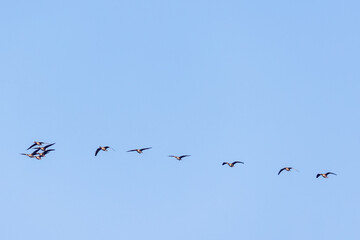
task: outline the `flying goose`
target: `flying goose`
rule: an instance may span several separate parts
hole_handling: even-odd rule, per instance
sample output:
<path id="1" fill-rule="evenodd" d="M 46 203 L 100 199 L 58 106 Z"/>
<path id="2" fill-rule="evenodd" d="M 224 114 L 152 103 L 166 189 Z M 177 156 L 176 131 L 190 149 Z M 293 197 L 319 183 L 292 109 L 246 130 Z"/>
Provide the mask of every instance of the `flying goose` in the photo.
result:
<path id="1" fill-rule="evenodd" d="M 34 151 L 30 154 L 20 153 L 22 155 L 29 156 L 27 157 L 34 158 L 39 150 L 38 149 Z"/>
<path id="2" fill-rule="evenodd" d="M 231 167 L 235 167 L 233 166 L 237 163 L 241 163 L 244 164 L 244 162 L 239 161 L 235 161 L 231 163 L 225 162 L 223 162 L 222 165 L 225 165 L 226 164 L 230 166 Z"/>
<path id="3" fill-rule="evenodd" d="M 27 150 L 28 150 L 37 145 L 40 146 L 46 142 L 40 142 L 34 141 L 34 144 L 31 145 Z"/>
<path id="4" fill-rule="evenodd" d="M 56 149 L 47 149 L 49 150 L 45 150 L 45 151 L 37 154 L 41 157 L 46 157 L 44 156 L 50 152 L 50 151 L 54 151 Z"/>
<path id="5" fill-rule="evenodd" d="M 279 170 L 281 171 L 278 172 L 278 176 L 282 171 L 287 170 L 285 171 L 289 171 L 294 168 L 291 167 L 285 167 Z"/>
<path id="6" fill-rule="evenodd" d="M 317 178 L 320 176 L 322 176 L 324 178 L 328 178 L 329 173 L 330 174 L 337 175 L 337 174 L 330 172 L 326 172 L 328 173 L 323 174 L 325 173 L 320 173 L 316 175 L 316 179 Z"/>
<path id="7" fill-rule="evenodd" d="M 52 146 L 56 143 L 51 143 L 53 144 L 49 144 L 43 147 L 34 148 L 36 149 L 43 150 L 41 151 L 46 151 L 47 148 Z"/>
<path id="8" fill-rule="evenodd" d="M 147 150 L 152 148 L 150 147 L 146 147 L 148 148 L 134 149 L 126 151 L 128 152 L 132 152 L 136 151 L 137 153 L 142 154 L 144 150 Z"/>
<path id="9" fill-rule="evenodd" d="M 191 156 L 189 155 L 184 155 L 178 156 L 170 155 L 167 157 L 173 157 L 180 161 L 181 159 L 182 161 L 182 158 Z"/>
<path id="10" fill-rule="evenodd" d="M 100 150 L 105 151 L 107 151 L 108 148 L 112 148 L 108 146 L 101 147 L 103 146 L 99 146 L 99 149 L 98 147 L 95 153 L 95 156 L 97 156 L 97 155 Z"/>

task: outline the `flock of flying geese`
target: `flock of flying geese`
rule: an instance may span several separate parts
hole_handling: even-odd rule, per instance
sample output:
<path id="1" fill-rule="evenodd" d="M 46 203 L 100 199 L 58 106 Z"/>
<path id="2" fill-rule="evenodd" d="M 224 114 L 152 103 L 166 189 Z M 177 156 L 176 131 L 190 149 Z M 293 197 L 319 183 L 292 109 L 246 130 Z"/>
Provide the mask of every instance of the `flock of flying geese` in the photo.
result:
<path id="1" fill-rule="evenodd" d="M 21 155 L 25 155 L 31 158 L 36 158 L 37 160 L 41 160 L 41 158 L 45 157 L 48 153 L 55 150 L 56 149 L 47 149 L 50 147 L 54 145 L 55 143 L 50 144 L 44 143 L 46 142 L 40 142 L 34 141 L 34 142 L 27 150 L 31 149 L 35 150 L 33 152 L 29 154 L 21 153 Z M 100 151 L 108 151 L 109 148 L 115 151 L 114 149 L 109 146 L 100 146 L 96 149 L 95 154 L 96 157 Z M 151 146 L 146 148 L 133 149 L 126 151 L 129 152 L 138 152 L 136 153 L 141 154 L 146 150 L 151 149 Z M 317 178 L 321 176 L 324 178 L 328 178 L 328 175 L 332 174 L 333 175 L 338 175 L 332 172 L 328 172 L 326 173 L 319 173 L 316 175 L 316 179 Z M 231 163 L 227 162 L 223 162 L 222 165 L 226 165 L 226 163 L 229 167 L 233 167 L 238 163 L 244 164 L 244 162 L 239 161 L 235 161 Z M 170 155 L 167 157 L 172 157 L 180 161 L 184 158 L 188 157 L 192 155 L 182 155 L 180 156 Z M 279 176 L 282 171 L 291 171 L 292 169 L 297 170 L 291 167 L 283 167 L 278 173 Z M 47 144 L 48 145 L 46 145 L 42 147 L 43 144 Z M 43 152 L 38 152 L 41 150 Z"/>
<path id="2" fill-rule="evenodd" d="M 34 142 L 27 150 L 31 149 L 34 150 L 33 152 L 29 154 L 21 153 L 21 155 L 23 155 L 27 156 L 31 158 L 36 158 L 37 160 L 41 160 L 41 158 L 45 157 L 48 153 L 55 150 L 56 149 L 47 149 L 50 147 L 54 145 L 55 143 L 50 144 L 44 143 L 46 142 L 40 142 L 34 141 Z M 44 146 L 42 147 L 41 147 L 43 144 L 48 144 Z M 41 150 L 43 152 L 38 152 Z"/>

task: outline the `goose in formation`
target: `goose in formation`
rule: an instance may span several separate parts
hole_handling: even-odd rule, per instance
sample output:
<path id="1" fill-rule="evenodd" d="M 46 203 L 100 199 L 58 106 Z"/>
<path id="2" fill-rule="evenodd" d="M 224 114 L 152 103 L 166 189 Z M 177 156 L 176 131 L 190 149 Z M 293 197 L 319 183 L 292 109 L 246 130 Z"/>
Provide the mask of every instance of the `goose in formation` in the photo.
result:
<path id="1" fill-rule="evenodd" d="M 99 146 L 99 149 L 98 147 L 95 153 L 95 156 L 97 156 L 97 155 L 100 150 L 104 151 L 108 151 L 106 150 L 111 147 L 107 146 L 103 146 L 105 147 Z"/>
<path id="2" fill-rule="evenodd" d="M 22 155 L 29 156 L 27 157 L 34 158 L 39 150 L 37 150 L 33 151 L 31 154 L 19 153 Z"/>
<path id="3" fill-rule="evenodd" d="M 126 151 L 128 152 L 132 152 L 136 151 L 137 153 L 142 154 L 144 150 L 147 150 L 152 148 L 150 147 L 146 147 L 148 148 L 134 149 Z"/>
<path id="4" fill-rule="evenodd" d="M 182 158 L 191 156 L 189 155 L 184 155 L 178 156 L 170 155 L 167 157 L 173 157 L 180 161 L 181 159 L 182 161 Z"/>
<path id="5" fill-rule="evenodd" d="M 316 175 L 316 177 L 317 179 L 320 175 L 321 176 L 324 178 L 328 178 L 329 173 L 330 174 L 337 175 L 337 174 L 330 172 L 326 172 L 328 173 L 320 173 Z"/>
<path id="6" fill-rule="evenodd" d="M 289 171 L 294 168 L 291 167 L 285 167 L 279 170 L 281 171 L 278 172 L 278 176 L 282 171 L 287 170 L 285 171 Z"/>
<path id="7" fill-rule="evenodd" d="M 244 164 L 244 162 L 239 161 L 235 161 L 231 163 L 227 162 L 223 162 L 222 165 L 225 165 L 226 164 L 230 166 L 230 167 L 234 167 L 235 164 L 240 163 Z"/>
<path id="8" fill-rule="evenodd" d="M 46 142 L 40 142 L 34 141 L 34 144 L 31 145 L 27 150 L 28 150 L 37 145 L 40 146 Z"/>
<path id="9" fill-rule="evenodd" d="M 41 151 L 46 151 L 47 148 L 52 146 L 56 143 L 51 143 L 53 144 L 49 144 L 43 147 L 34 148 L 36 149 L 43 150 Z"/>
<path id="10" fill-rule="evenodd" d="M 45 151 L 37 154 L 41 157 L 46 157 L 44 156 L 50 152 L 50 151 L 54 151 L 56 149 L 47 149 L 49 150 L 45 150 Z"/>

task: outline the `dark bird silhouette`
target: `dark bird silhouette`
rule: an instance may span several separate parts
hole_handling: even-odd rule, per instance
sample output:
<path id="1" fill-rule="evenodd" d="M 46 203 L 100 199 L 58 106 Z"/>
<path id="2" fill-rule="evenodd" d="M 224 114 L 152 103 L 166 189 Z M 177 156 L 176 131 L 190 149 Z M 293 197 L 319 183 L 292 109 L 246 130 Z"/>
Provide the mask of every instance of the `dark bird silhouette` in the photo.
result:
<path id="1" fill-rule="evenodd" d="M 38 149 L 34 151 L 30 154 L 21 153 L 19 154 L 27 156 L 31 158 L 37 157 L 36 156 L 36 155 L 39 150 Z"/>
<path id="2" fill-rule="evenodd" d="M 50 149 L 46 150 L 43 152 L 38 153 L 39 156 L 41 157 L 45 157 L 45 155 L 49 153 L 51 151 L 55 151 L 55 149 Z"/>
<path id="3" fill-rule="evenodd" d="M 27 150 L 28 150 L 37 145 L 40 146 L 46 142 L 40 142 L 34 141 L 34 144 L 31 145 Z"/>
<path id="4" fill-rule="evenodd" d="M 320 173 L 316 175 L 316 179 L 317 178 L 320 176 L 322 176 L 324 178 L 328 178 L 329 173 L 330 174 L 337 175 L 337 174 L 330 172 L 326 172 L 328 173 L 323 174 L 325 173 Z"/>
<path id="5" fill-rule="evenodd" d="M 291 167 L 285 167 L 279 170 L 281 171 L 278 172 L 278 176 L 282 171 L 287 170 L 285 171 L 289 171 L 294 168 Z"/>
<path id="6" fill-rule="evenodd" d="M 231 167 L 235 167 L 233 166 L 237 163 L 241 163 L 244 164 L 244 162 L 239 161 L 235 161 L 231 163 L 225 162 L 223 162 L 222 165 L 225 165 L 226 164 L 230 166 Z"/>
<path id="7" fill-rule="evenodd" d="M 129 150 L 126 152 L 132 152 L 136 151 L 137 153 L 142 154 L 144 150 L 147 150 L 152 148 L 150 147 L 146 148 L 136 149 Z"/>
<path id="8" fill-rule="evenodd" d="M 46 151 L 47 148 L 52 146 L 56 143 L 51 143 L 53 144 L 49 144 L 43 147 L 34 148 L 36 149 L 43 150 L 41 151 Z"/>
<path id="9" fill-rule="evenodd" d="M 170 155 L 167 157 L 173 157 L 180 161 L 181 159 L 182 161 L 182 158 L 191 156 L 189 155 L 184 155 L 178 156 Z"/>
<path id="10" fill-rule="evenodd" d="M 95 153 L 95 156 L 97 156 L 97 155 L 100 150 L 104 151 L 108 151 L 106 150 L 111 147 L 107 146 L 103 146 L 105 147 L 99 146 L 99 149 L 98 147 Z"/>

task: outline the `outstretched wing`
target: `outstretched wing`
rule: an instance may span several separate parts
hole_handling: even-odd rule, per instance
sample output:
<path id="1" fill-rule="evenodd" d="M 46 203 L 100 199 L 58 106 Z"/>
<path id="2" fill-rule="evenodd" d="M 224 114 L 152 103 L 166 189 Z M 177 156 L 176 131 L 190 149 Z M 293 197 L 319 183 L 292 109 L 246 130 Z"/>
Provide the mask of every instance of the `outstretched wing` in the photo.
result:
<path id="1" fill-rule="evenodd" d="M 54 149 L 51 149 L 44 151 L 43 154 L 44 155 L 48 154 L 50 152 L 56 150 Z"/>
<path id="2" fill-rule="evenodd" d="M 151 147 L 146 147 L 148 148 L 144 148 L 138 149 L 141 151 L 147 150 L 153 148 Z"/>
<path id="3" fill-rule="evenodd" d="M 176 159 L 176 156 L 172 155 L 167 156 L 170 157 L 175 157 Z"/>
<path id="4" fill-rule="evenodd" d="M 115 150 L 115 149 L 109 146 L 104 147 L 107 149 L 109 148 L 113 150 L 114 152 Z"/>
<path id="5" fill-rule="evenodd" d="M 137 151 L 137 149 L 133 149 L 131 150 L 126 151 L 129 152 Z"/>
<path id="6" fill-rule="evenodd" d="M 40 149 L 41 148 L 37 149 L 30 154 L 33 155 L 37 154 L 37 153 Z"/>
<path id="7" fill-rule="evenodd" d="M 228 164 L 228 162 L 223 162 L 222 165 L 224 165 Z"/>
<path id="8" fill-rule="evenodd" d="M 47 148 L 54 145 L 56 143 L 51 143 L 53 144 L 49 144 L 45 146 L 44 147 L 45 150 Z"/>
<path id="9" fill-rule="evenodd" d="M 331 172 L 327 172 L 326 175 L 330 174 L 337 175 L 337 174 Z"/>
<path id="10" fill-rule="evenodd" d="M 321 177 L 321 174 L 317 174 L 316 177 L 317 179 L 320 175 Z"/>
<path id="11" fill-rule="evenodd" d="M 282 168 L 278 173 L 278 175 L 284 170 L 286 169 L 284 168 Z"/>
<path id="12" fill-rule="evenodd" d="M 244 164 L 244 162 L 239 161 L 235 161 L 231 164 L 241 163 Z"/>
<path id="13" fill-rule="evenodd" d="M 97 156 L 98 152 L 102 149 L 100 147 L 98 148 L 97 149 L 95 153 L 95 156 Z"/>
<path id="14" fill-rule="evenodd" d="M 189 155 L 183 155 L 179 156 L 180 159 L 186 157 L 191 156 Z"/>
<path id="15" fill-rule="evenodd" d="M 28 150 L 37 145 L 36 143 L 35 143 L 31 145 L 27 150 Z"/>

